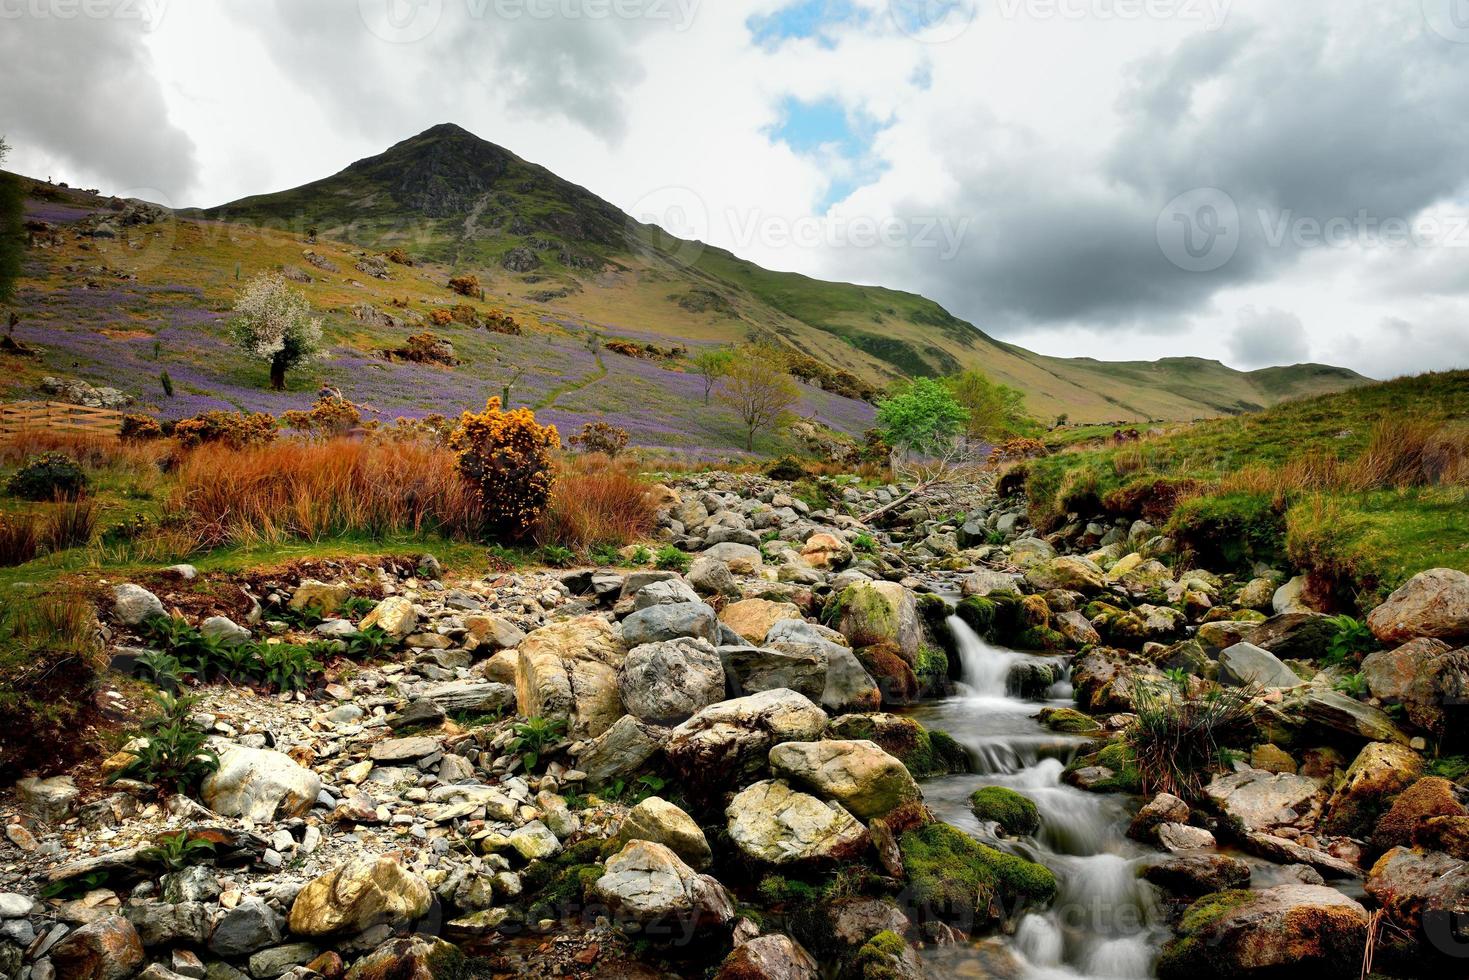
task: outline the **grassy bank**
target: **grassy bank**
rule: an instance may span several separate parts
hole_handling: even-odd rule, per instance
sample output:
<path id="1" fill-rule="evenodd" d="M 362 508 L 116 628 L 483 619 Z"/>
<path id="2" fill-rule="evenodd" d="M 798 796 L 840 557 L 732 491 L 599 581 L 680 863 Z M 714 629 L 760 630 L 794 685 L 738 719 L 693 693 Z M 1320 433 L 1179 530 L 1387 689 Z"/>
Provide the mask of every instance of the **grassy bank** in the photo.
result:
<path id="1" fill-rule="evenodd" d="M 1143 518 L 1165 527 L 1202 563 L 1244 566 L 1254 561 L 1287 562 L 1316 574 L 1344 596 L 1369 603 L 1418 571 L 1437 566 L 1469 569 L 1469 511 L 1464 497 L 1469 461 L 1469 371 L 1406 378 L 1327 396 L 1290 402 L 1255 415 L 1209 421 L 1129 441 L 1095 440 L 1064 445 L 1049 457 L 1028 461 L 1007 475 L 1007 484 L 1026 489 L 1033 523 L 1046 530 L 1060 527 L 1071 513 Z"/>

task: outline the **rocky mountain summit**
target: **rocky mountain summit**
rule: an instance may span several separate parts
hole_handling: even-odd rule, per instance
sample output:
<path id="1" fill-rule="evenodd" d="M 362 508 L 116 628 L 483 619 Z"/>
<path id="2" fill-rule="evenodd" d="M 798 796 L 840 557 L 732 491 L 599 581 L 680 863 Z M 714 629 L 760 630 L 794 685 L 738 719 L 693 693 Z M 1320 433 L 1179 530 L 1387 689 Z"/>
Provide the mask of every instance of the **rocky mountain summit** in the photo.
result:
<path id="1" fill-rule="evenodd" d="M 932 954 L 1004 931 L 1066 897 L 1064 873 L 1021 856 L 1048 815 L 1018 792 L 985 789 L 964 747 L 904 712 L 956 689 L 964 674 L 964 632 L 1017 652 L 1003 682 L 1071 747 L 1065 779 L 1074 786 L 1135 798 L 1128 835 L 1157 850 L 1142 871 L 1175 934 L 1156 964 L 1160 977 L 1273 976 L 1298 964 L 1323 976 L 1358 976 L 1371 939 L 1378 965 L 1405 976 L 1446 968 L 1469 904 L 1469 800 L 1453 767 L 1469 671 L 1469 575 L 1442 569 L 1421 573 L 1375 610 L 1359 633 L 1315 610 L 1311 582 L 1263 567 L 1247 579 L 1176 564 L 1174 542 L 1147 522 L 1104 523 L 1080 514 L 1044 539 L 1029 529 L 1023 502 L 978 485 L 920 495 L 868 525 L 861 520 L 908 490 L 832 480 L 834 504 L 818 509 L 767 477 L 712 472 L 658 486 L 662 569 L 629 548 L 631 567 L 500 573 L 450 580 L 434 559 L 289 570 L 218 606 L 244 583 L 181 566 L 146 582 L 115 583 L 97 615 L 114 664 L 111 709 L 129 714 L 146 686 L 132 679 L 169 650 L 157 617 L 187 624 L 221 651 L 239 643 L 305 645 L 327 663 L 320 682 L 278 694 L 222 683 L 202 684 L 174 728 L 119 740 L 113 755 L 63 774 L 22 780 L 0 803 L 9 844 L 0 853 L 0 976 L 26 980 L 424 978 L 503 975 L 764 978 L 936 976 Z M 1183 715 L 1205 725 L 1227 703 L 1237 723 L 1191 771 L 1156 767 L 1148 729 Z M 187 730 L 199 736 L 184 760 L 208 758 L 207 774 L 166 794 L 139 768 Z M 925 784 L 944 777 L 972 779 L 983 840 L 937 818 Z M 1015 953 L 988 946 L 998 976 L 1022 972 Z M 1069 682 L 1075 709 L 1041 708 L 1048 693 Z"/>

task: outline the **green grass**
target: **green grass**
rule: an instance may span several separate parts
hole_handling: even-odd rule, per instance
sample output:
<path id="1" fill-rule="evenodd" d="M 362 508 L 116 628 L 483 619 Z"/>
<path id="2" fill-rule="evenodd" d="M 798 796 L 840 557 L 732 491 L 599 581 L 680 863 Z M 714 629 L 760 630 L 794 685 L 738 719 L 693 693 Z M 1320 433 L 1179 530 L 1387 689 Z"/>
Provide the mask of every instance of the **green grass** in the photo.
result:
<path id="1" fill-rule="evenodd" d="M 1287 403 L 1252 416 L 1207 421 L 1134 444 L 1079 446 L 1022 464 L 1032 520 L 1042 528 L 1055 528 L 1068 512 L 1103 510 L 1113 515 L 1157 519 L 1147 508 L 1173 512 L 1167 529 L 1203 563 L 1221 569 L 1246 569 L 1253 561 L 1289 562 L 1322 575 L 1365 609 L 1417 572 L 1434 566 L 1469 570 L 1469 519 L 1464 488 L 1440 486 L 1405 490 L 1300 492 L 1271 489 L 1209 490 L 1244 469 L 1275 474 L 1306 457 L 1351 462 L 1364 453 L 1378 423 L 1405 421 L 1452 427 L 1469 420 L 1469 371 L 1428 374 Z M 1174 509 L 1174 493 L 1185 501 Z"/>

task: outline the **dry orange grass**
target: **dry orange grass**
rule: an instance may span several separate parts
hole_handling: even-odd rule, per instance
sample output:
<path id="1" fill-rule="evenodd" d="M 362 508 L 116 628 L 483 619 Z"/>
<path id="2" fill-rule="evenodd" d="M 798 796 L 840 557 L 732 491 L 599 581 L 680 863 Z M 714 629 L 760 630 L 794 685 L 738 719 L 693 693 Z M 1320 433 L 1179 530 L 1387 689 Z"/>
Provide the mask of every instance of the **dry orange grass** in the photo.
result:
<path id="1" fill-rule="evenodd" d="M 534 532 L 535 541 L 541 545 L 557 545 L 582 554 L 597 546 L 622 546 L 645 537 L 655 526 L 656 514 L 648 495 L 649 485 L 641 479 L 633 464 L 611 460 L 604 456 L 589 455 L 569 458 L 561 462 L 548 506 Z"/>
<path id="2" fill-rule="evenodd" d="M 0 465 L 18 465 L 33 456 L 51 452 L 63 453 L 88 470 L 116 469 L 137 473 L 154 470 L 167 451 L 163 443 L 127 443 L 115 436 L 87 433 L 37 429 L 20 432 L 0 439 Z"/>
<path id="3" fill-rule="evenodd" d="M 459 475 L 454 454 L 443 447 L 412 441 L 360 441 L 338 439 L 308 442 L 287 441 L 238 451 L 219 445 L 204 446 L 182 457 L 176 472 L 177 486 L 169 507 L 182 515 L 201 546 L 259 542 L 276 543 L 291 539 L 312 540 L 354 534 L 381 537 L 393 534 L 441 534 L 458 537 L 476 537 L 482 526 L 481 510 L 472 489 Z"/>

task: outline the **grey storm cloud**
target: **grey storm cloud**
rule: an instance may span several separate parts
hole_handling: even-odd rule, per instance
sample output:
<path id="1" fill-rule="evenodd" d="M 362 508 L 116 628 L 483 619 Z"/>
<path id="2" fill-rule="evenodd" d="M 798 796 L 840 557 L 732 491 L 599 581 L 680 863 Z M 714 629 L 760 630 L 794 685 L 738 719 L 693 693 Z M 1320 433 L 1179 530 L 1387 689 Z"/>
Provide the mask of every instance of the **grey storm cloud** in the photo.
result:
<path id="1" fill-rule="evenodd" d="M 1101 167 L 1074 166 L 1017 124 L 1001 125 L 981 115 L 955 121 L 948 145 L 934 148 L 958 186 L 945 208 L 972 222 L 961 253 L 953 263 L 921 251 L 906 256 L 910 282 L 981 322 L 1018 330 L 1070 322 L 1094 328 L 1164 331 L 1223 289 L 1272 279 L 1320 241 L 1311 237 L 1312 222 L 1346 218 L 1352 229 L 1389 219 L 1406 219 L 1465 188 L 1469 138 L 1460 107 L 1469 99 L 1469 49 L 1428 31 L 1417 6 L 1344 3 L 1306 15 L 1289 11 L 1265 24 L 1232 17 L 1229 26 L 1133 65 L 1119 108 L 1123 124 L 1109 141 Z M 1159 223 L 1176 197 L 1200 188 L 1218 188 L 1237 213 L 1228 260 L 1203 272 L 1182 268 L 1160 246 Z"/>
<path id="2" fill-rule="evenodd" d="M 1309 361 L 1311 354 L 1310 342 L 1303 321 L 1293 313 L 1273 308 L 1262 310 L 1247 306 L 1239 311 L 1238 324 L 1228 344 L 1236 366 L 1251 369 L 1272 365 L 1287 365 Z"/>
<path id="3" fill-rule="evenodd" d="M 197 164 L 193 139 L 168 120 L 163 94 L 142 41 L 147 25 L 138 17 L 57 17 L 42 11 L 0 20 L 0 65 L 4 65 L 4 82 L 0 86 L 0 126 L 20 158 L 23 154 L 49 158 L 90 179 L 107 179 L 109 191 L 158 197 L 148 192 L 160 188 L 166 196 L 180 195 L 197 179 Z"/>
<path id="4" fill-rule="evenodd" d="M 242 28 L 257 31 L 273 57 L 275 71 L 297 81 L 334 109 L 344 124 L 385 144 L 442 120 L 462 118 L 467 103 L 504 99 L 512 110 L 567 119 L 614 143 L 626 135 L 627 113 L 623 95 L 645 77 L 633 47 L 640 33 L 661 26 L 644 21 L 604 17 L 540 17 L 529 14 L 535 4 L 464 0 L 273 0 L 268 17 L 249 4 L 230 4 Z"/>

